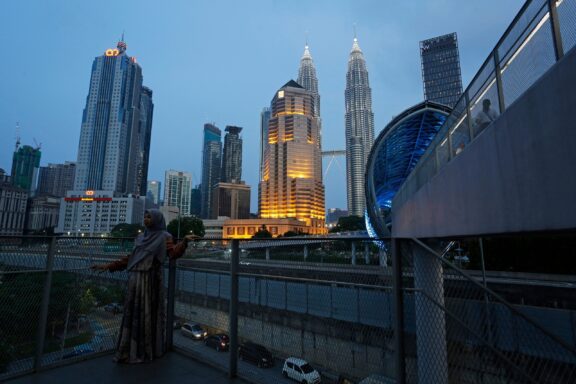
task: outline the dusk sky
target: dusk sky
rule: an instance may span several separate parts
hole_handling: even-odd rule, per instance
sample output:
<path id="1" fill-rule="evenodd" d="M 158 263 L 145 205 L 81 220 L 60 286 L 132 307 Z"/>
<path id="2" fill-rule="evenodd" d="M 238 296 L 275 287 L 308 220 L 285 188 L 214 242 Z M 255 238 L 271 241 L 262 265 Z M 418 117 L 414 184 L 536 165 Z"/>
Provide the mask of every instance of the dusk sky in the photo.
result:
<path id="1" fill-rule="evenodd" d="M 149 178 L 164 182 L 164 171 L 170 169 L 193 172 L 193 184 L 199 184 L 201 177 L 201 142 L 204 122 L 213 122 L 223 130 L 227 124 L 244 127 L 243 179 L 252 187 L 252 212 L 257 212 L 260 113 L 270 102 L 277 89 L 296 76 L 307 38 L 317 71 L 321 101 L 323 150 L 344 149 L 344 94 L 347 63 L 354 36 L 354 27 L 369 70 L 376 136 L 393 117 L 423 99 L 418 41 L 453 32 L 458 34 L 463 83 L 465 88 L 525 1 L 518 0 L 459 1 L 455 0 L 413 1 L 356 0 L 348 1 L 327 0 L 257 1 L 121 1 L 11 1 L 0 4 L 0 41 L 3 51 L 0 63 L 0 167 L 10 172 L 18 121 L 22 144 L 35 146 L 34 140 L 42 145 L 41 165 L 76 161 L 82 114 L 88 91 L 92 61 L 108 48 L 114 48 L 124 30 L 128 55 L 135 57 L 142 67 L 145 85 L 153 90 L 154 111 Z M 326 208 L 346 208 L 345 160 L 341 158 L 330 169 L 324 180 L 326 188 Z"/>

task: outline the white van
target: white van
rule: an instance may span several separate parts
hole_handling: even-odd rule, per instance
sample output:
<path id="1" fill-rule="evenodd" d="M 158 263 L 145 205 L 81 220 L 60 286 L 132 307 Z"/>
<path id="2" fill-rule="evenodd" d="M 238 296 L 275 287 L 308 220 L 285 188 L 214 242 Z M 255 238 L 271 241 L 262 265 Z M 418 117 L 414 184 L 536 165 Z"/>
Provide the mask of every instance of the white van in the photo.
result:
<path id="1" fill-rule="evenodd" d="M 305 384 L 314 384 L 321 383 L 321 378 L 319 372 L 314 369 L 309 363 L 302 359 L 296 358 L 294 357 L 290 357 L 285 360 L 282 371 L 283 376 L 289 378 L 296 380 L 298 382 Z"/>

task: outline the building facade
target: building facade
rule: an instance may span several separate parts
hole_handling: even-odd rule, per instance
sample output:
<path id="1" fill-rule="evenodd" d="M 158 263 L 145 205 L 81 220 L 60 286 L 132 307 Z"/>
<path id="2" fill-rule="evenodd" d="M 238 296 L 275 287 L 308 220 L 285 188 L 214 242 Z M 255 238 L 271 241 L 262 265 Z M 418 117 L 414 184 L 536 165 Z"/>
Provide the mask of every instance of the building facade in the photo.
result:
<path id="1" fill-rule="evenodd" d="M 82 120 L 74 187 L 77 191 L 94 190 L 112 191 L 117 194 L 132 194 L 145 196 L 149 144 L 152 122 L 152 92 L 142 86 L 142 69 L 135 59 L 127 55 L 125 41 L 120 41 L 115 49 L 109 49 L 102 55 L 95 58 L 92 67 L 90 85 Z"/>
<path id="2" fill-rule="evenodd" d="M 25 145 L 16 149 L 13 155 L 12 168 L 11 175 L 12 183 L 15 187 L 23 189 L 31 193 L 35 191 L 38 174 L 41 155 L 41 152 L 39 148 L 35 148 Z"/>
<path id="3" fill-rule="evenodd" d="M 48 164 L 48 166 L 40 167 L 36 195 L 41 196 L 48 196 L 63 197 L 66 195 L 66 191 L 73 189 L 75 176 L 76 164 L 75 162 L 67 161 L 63 164 Z"/>
<path id="4" fill-rule="evenodd" d="M 211 217 L 216 218 L 221 216 L 225 216 L 234 219 L 248 219 L 250 216 L 250 197 L 251 191 L 250 186 L 243 183 L 227 183 L 221 182 L 216 185 L 212 191 L 213 195 L 212 202 L 213 200 Z"/>
<path id="5" fill-rule="evenodd" d="M 307 44 L 300 62 L 297 83 L 312 94 L 313 100 L 313 114 L 316 118 L 320 119 L 320 96 L 318 90 L 318 81 L 315 66 Z"/>
<path id="6" fill-rule="evenodd" d="M 420 42 L 420 49 L 422 73 L 425 100 L 436 102 L 449 106 L 453 108 L 460 97 L 462 93 L 462 85 L 459 54 L 457 37 L 456 33 L 453 33 L 436 37 L 426 40 Z"/>
<path id="7" fill-rule="evenodd" d="M 11 177 L 6 175 L 4 170 L 0 168 L 0 235 L 22 235 L 24 231 L 27 203 L 29 195 L 28 191 L 24 189 L 16 187 L 12 184 Z"/>
<path id="8" fill-rule="evenodd" d="M 161 193 L 162 183 L 156 180 L 152 180 L 147 182 L 147 192 L 146 196 L 150 199 L 152 205 L 158 208 L 161 204 Z"/>
<path id="9" fill-rule="evenodd" d="M 204 124 L 204 131 L 203 149 L 202 160 L 202 171 L 201 194 L 201 218 L 206 219 L 211 218 L 212 206 L 212 191 L 215 185 L 220 181 L 220 177 L 222 153 L 221 130 L 212 124 Z"/>
<path id="10" fill-rule="evenodd" d="M 51 228 L 56 228 L 58 223 L 61 198 L 45 195 L 43 196 L 36 196 L 28 200 L 27 215 L 25 229 L 28 232 L 36 232 L 45 230 L 47 231 Z"/>
<path id="11" fill-rule="evenodd" d="M 165 172 L 164 206 L 178 207 L 181 216 L 189 216 L 191 213 L 191 206 L 190 197 L 191 199 L 192 174 L 187 172 L 169 170 Z"/>
<path id="12" fill-rule="evenodd" d="M 318 120 L 314 115 L 314 99 L 312 94 L 297 83 L 291 80 L 276 92 L 271 104 L 271 116 L 268 126 L 267 149 L 265 154 L 262 179 L 259 186 L 260 191 L 259 210 L 261 219 L 296 219 L 304 222 L 309 229 L 308 233 L 325 233 L 324 188 L 322 180 L 322 169 Z"/>
<path id="13" fill-rule="evenodd" d="M 271 115 L 271 110 L 269 107 L 265 107 L 261 112 L 260 117 L 260 144 L 259 173 L 258 196 L 258 201 L 262 200 L 261 199 L 261 192 L 259 187 L 260 183 L 263 179 L 264 161 L 266 154 L 268 150 L 268 125 Z M 260 213 L 258 210 L 258 216 Z"/>
<path id="14" fill-rule="evenodd" d="M 116 224 L 125 223 L 138 224 L 142 225 L 145 207 L 145 196 L 130 195 L 118 197 L 111 191 L 96 190 L 78 191 L 67 191 L 67 196 L 61 200 L 58 224 L 55 232 L 72 236 L 97 236 L 109 234 Z"/>
<path id="15" fill-rule="evenodd" d="M 307 223 L 293 218 L 269 219 L 262 219 L 236 220 L 231 219 L 223 221 L 222 238 L 227 239 L 251 239 L 256 233 L 262 229 L 266 229 L 273 237 L 277 237 L 283 235 L 287 232 L 293 232 L 305 234 L 313 234 L 317 233 L 314 229 L 307 225 Z"/>
<path id="16" fill-rule="evenodd" d="M 225 183 L 240 183 L 242 179 L 242 138 L 240 137 L 241 127 L 233 126 L 226 126 L 225 130 L 226 132 L 224 139 L 224 144 L 221 175 L 221 181 Z"/>
<path id="17" fill-rule="evenodd" d="M 365 167 L 374 139 L 374 117 L 372 109 L 371 91 L 365 59 L 355 37 L 349 58 L 346 78 L 345 101 L 345 130 L 346 152 L 347 201 L 349 215 L 364 216 L 365 210 L 364 177 Z"/>

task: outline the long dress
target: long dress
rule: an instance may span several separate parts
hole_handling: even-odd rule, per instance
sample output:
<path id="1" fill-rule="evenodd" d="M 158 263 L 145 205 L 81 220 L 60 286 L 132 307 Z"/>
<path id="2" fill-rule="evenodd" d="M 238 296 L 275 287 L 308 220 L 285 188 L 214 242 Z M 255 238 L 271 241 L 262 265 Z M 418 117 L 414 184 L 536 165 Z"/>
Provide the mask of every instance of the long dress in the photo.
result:
<path id="1" fill-rule="evenodd" d="M 164 286 L 162 282 L 163 276 L 163 267 L 156 257 L 148 257 L 129 271 L 127 290 L 124 305 L 124 311 L 117 344 L 115 360 L 120 363 L 138 363 L 147 362 L 162 356 L 166 349 L 165 337 L 166 325 L 166 309 Z M 183 254 L 186 248 L 186 244 L 181 242 L 174 246 L 172 237 L 167 234 L 166 239 L 166 253 L 171 258 L 178 258 Z M 128 264 L 129 256 L 110 264 L 109 271 L 125 270 Z"/>

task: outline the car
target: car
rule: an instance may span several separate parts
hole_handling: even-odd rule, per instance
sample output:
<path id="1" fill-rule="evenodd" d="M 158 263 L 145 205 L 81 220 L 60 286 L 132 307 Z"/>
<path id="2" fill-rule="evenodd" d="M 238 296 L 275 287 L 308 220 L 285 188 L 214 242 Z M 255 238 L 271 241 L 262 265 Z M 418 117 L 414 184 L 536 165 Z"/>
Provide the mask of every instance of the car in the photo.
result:
<path id="1" fill-rule="evenodd" d="M 290 378 L 295 380 L 300 383 L 305 384 L 316 384 L 321 383 L 321 378 L 319 372 L 312 367 L 308 362 L 302 359 L 294 357 L 289 357 L 285 360 L 282 371 L 282 375 L 286 378 Z"/>
<path id="2" fill-rule="evenodd" d="M 189 337 L 196 340 L 200 340 L 204 339 L 207 335 L 207 331 L 202 328 L 203 327 L 198 324 L 192 323 L 184 323 L 181 328 L 181 332 L 183 336 Z"/>
<path id="3" fill-rule="evenodd" d="M 111 313 L 115 314 L 123 312 L 123 307 L 121 304 L 117 303 L 111 303 L 104 306 L 104 310 Z"/>
<path id="4" fill-rule="evenodd" d="M 274 359 L 270 351 L 269 351 L 263 346 L 250 342 L 246 342 L 239 346 L 238 355 L 240 360 L 243 360 L 251 362 L 255 364 L 259 367 L 272 367 L 274 364 Z"/>
<path id="5" fill-rule="evenodd" d="M 208 346 L 216 349 L 216 351 L 227 351 L 229 347 L 229 339 L 228 335 L 224 334 L 214 334 L 205 338 L 204 342 L 206 346 Z"/>
<path id="6" fill-rule="evenodd" d="M 71 358 L 80 356 L 85 354 L 94 353 L 93 349 L 89 347 L 85 347 L 83 348 L 76 348 L 72 351 L 67 353 L 62 356 L 62 360 Z"/>

